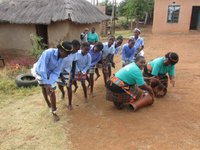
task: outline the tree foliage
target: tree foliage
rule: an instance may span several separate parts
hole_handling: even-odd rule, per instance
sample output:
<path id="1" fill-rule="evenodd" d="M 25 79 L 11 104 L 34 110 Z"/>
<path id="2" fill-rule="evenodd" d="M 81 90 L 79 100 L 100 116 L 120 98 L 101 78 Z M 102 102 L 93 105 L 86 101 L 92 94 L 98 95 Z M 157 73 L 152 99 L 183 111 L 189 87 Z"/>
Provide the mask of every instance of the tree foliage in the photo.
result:
<path id="1" fill-rule="evenodd" d="M 119 14 L 123 16 L 125 16 L 131 18 L 135 18 L 137 20 L 143 19 L 145 15 L 146 11 L 147 12 L 150 14 L 152 14 L 153 10 L 154 2 L 153 0 L 125 0 L 121 2 L 118 8 Z"/>

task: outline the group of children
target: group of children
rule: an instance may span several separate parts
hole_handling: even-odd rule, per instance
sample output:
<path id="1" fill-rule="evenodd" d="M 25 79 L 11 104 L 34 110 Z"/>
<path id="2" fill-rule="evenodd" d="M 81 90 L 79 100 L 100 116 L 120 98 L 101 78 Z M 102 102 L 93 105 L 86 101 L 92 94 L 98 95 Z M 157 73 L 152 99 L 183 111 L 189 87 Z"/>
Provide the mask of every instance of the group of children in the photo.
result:
<path id="1" fill-rule="evenodd" d="M 36 62 L 31 70 L 33 76 L 35 76 L 39 83 L 42 88 L 42 92 L 45 100 L 53 115 L 54 121 L 58 121 L 59 117 L 56 112 L 57 109 L 56 104 L 56 93 L 55 95 L 56 84 L 57 84 L 62 94 L 62 99 L 66 98 L 65 97 L 65 87 L 67 88 L 68 100 L 68 109 L 72 111 L 72 85 L 76 86 L 75 87 L 74 92 L 78 89 L 77 81 L 81 82 L 84 94 L 84 101 L 87 103 L 88 99 L 86 81 L 88 82 L 88 86 L 90 89 L 90 93 L 93 97 L 94 83 L 94 74 L 96 73 L 97 76 L 96 81 L 100 75 L 98 67 L 101 66 L 105 86 L 109 89 L 114 93 L 119 90 L 113 90 L 113 85 L 110 89 L 107 83 L 113 81 L 111 76 L 112 72 L 111 69 L 115 67 L 114 59 L 114 55 L 118 53 L 121 46 L 123 42 L 123 37 L 119 35 L 116 39 L 113 35 L 108 36 L 108 41 L 103 43 L 98 41 L 92 44 L 88 42 L 81 42 L 81 43 L 77 40 L 73 40 L 72 42 L 64 41 L 57 45 L 57 48 L 50 48 L 44 51 L 37 62 Z M 139 36 L 141 32 L 137 27 L 134 31 L 134 36 L 130 37 L 128 43 L 124 44 L 121 52 L 122 56 L 122 66 L 127 70 L 128 64 L 135 64 L 134 61 L 137 63 L 141 63 L 144 54 L 143 50 L 144 46 L 144 40 Z M 140 83 L 144 84 L 142 80 L 137 77 L 134 79 L 130 78 L 131 82 L 136 83 L 140 82 Z M 113 102 L 116 106 L 121 107 L 121 103 L 120 104 L 118 100 Z M 141 89 L 147 89 L 151 91 L 149 87 L 145 86 Z M 131 74 L 127 72 L 127 78 L 129 78 Z M 123 76 L 124 69 L 120 74 Z M 138 81 L 133 82 L 135 79 Z M 137 64 L 135 67 L 137 68 Z M 125 93 L 127 94 L 127 90 Z"/>

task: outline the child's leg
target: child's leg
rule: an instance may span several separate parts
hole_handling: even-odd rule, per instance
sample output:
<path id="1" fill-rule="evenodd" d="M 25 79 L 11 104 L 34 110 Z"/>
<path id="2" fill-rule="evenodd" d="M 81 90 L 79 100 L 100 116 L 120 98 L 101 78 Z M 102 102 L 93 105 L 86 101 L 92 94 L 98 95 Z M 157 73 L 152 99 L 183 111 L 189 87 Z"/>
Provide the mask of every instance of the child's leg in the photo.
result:
<path id="1" fill-rule="evenodd" d="M 65 97 L 65 95 L 64 86 L 63 86 L 59 84 L 58 85 L 58 86 L 62 94 L 61 99 L 64 99 Z"/>
<path id="2" fill-rule="evenodd" d="M 75 79 L 72 83 L 75 87 L 74 91 L 73 92 L 75 93 L 77 91 L 78 87 L 76 80 Z"/>
<path id="3" fill-rule="evenodd" d="M 42 87 L 42 93 L 45 100 L 49 108 L 51 108 L 51 104 L 48 98 L 47 92 L 45 87 L 42 86 L 41 89 Z"/>
<path id="4" fill-rule="evenodd" d="M 112 72 L 112 70 L 111 65 L 108 65 L 108 76 L 110 79 Z"/>
<path id="5" fill-rule="evenodd" d="M 70 84 L 67 88 L 68 94 L 68 109 L 71 110 L 72 110 L 72 88 Z"/>
<path id="6" fill-rule="evenodd" d="M 60 120 L 61 119 L 57 116 L 56 111 L 57 110 L 56 103 L 56 98 L 55 91 L 54 91 L 48 96 L 50 96 L 51 104 L 52 111 L 53 117 L 53 118 L 55 122 Z"/>
<path id="7" fill-rule="evenodd" d="M 90 80 L 87 74 L 86 79 L 88 83 L 88 87 L 89 89 L 91 85 Z"/>
<path id="8" fill-rule="evenodd" d="M 97 76 L 95 79 L 95 82 L 100 76 L 99 71 L 97 67 L 95 68 L 95 72 Z"/>
<path id="9" fill-rule="evenodd" d="M 92 72 L 90 75 L 90 87 L 91 85 L 90 92 L 93 97 L 93 93 L 94 81 L 94 74 Z"/>
<path id="10" fill-rule="evenodd" d="M 81 83 L 83 88 L 85 101 L 85 102 L 89 101 L 87 99 L 87 89 L 85 84 L 85 80 L 82 80 Z"/>

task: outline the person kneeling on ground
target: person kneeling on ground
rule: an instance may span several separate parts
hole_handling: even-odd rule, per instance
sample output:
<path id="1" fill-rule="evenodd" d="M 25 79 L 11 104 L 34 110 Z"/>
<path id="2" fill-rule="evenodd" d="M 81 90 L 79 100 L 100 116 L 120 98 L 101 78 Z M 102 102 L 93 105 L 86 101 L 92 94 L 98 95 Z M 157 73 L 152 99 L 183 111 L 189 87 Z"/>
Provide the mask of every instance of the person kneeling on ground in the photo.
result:
<path id="1" fill-rule="evenodd" d="M 145 83 L 142 73 L 142 71 L 145 65 L 145 58 L 142 56 L 140 56 L 136 58 L 135 62 L 132 63 L 124 67 L 117 72 L 106 84 L 107 89 L 106 98 L 108 101 L 112 101 L 117 108 L 120 109 L 126 104 L 130 104 L 128 105 L 135 111 L 142 107 L 153 104 L 154 98 L 153 92 L 152 88 Z"/>
<path id="2" fill-rule="evenodd" d="M 176 53 L 172 52 L 168 52 L 165 56 L 166 57 L 160 57 L 155 59 L 151 61 L 145 66 L 143 74 L 147 82 L 153 89 L 154 93 L 156 97 L 161 97 L 165 96 L 167 92 L 168 82 L 168 78 L 167 73 L 169 76 L 170 82 L 174 87 L 175 83 L 175 64 L 178 63 L 179 59 L 178 55 Z"/>
<path id="3" fill-rule="evenodd" d="M 59 118 L 56 113 L 57 108 L 56 105 L 56 97 L 55 93 L 56 85 L 56 81 L 57 81 L 62 69 L 63 62 L 63 58 L 67 57 L 72 51 L 71 52 L 72 48 L 71 45 L 68 44 L 68 42 L 62 42 L 56 47 L 58 48 L 51 48 L 44 51 L 37 62 L 36 62 L 31 70 L 33 76 L 36 77 L 36 78 L 42 89 L 42 92 L 45 100 L 49 108 L 51 108 L 51 113 L 52 111 L 54 121 L 59 121 Z M 50 102 L 49 100 L 50 97 Z"/>

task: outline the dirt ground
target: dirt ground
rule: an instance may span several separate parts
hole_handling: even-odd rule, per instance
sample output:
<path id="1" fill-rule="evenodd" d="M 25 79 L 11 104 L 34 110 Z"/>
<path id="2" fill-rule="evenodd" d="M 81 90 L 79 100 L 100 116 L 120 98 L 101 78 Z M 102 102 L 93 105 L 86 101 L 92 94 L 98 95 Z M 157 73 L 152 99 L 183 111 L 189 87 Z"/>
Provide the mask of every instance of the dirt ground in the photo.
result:
<path id="1" fill-rule="evenodd" d="M 199 99 L 200 95 L 200 65 L 199 61 L 200 55 L 200 36 L 199 32 L 192 32 L 188 34 L 179 34 L 181 33 L 163 35 L 152 34 L 148 32 L 142 35 L 145 41 L 145 56 L 148 61 L 158 56 L 162 56 L 169 51 L 174 51 L 178 53 L 180 57 L 180 61 L 176 66 L 176 83 L 175 87 L 169 86 L 168 93 L 164 98 L 156 99 L 153 105 L 142 109 L 136 112 L 132 112 L 128 109 L 118 110 L 114 107 L 112 103 L 105 101 L 105 88 L 103 85 L 102 75 L 95 83 L 95 98 L 90 97 L 87 104 L 83 103 L 83 93 L 79 83 L 79 88 L 77 92 L 73 97 L 73 104 L 74 108 L 72 111 L 68 111 L 66 106 L 67 102 L 67 97 L 64 101 L 60 100 L 60 92 L 57 91 L 58 101 L 58 113 L 61 119 L 58 123 L 53 123 L 49 111 L 46 106 L 39 90 L 31 96 L 19 100 L 13 99 L 12 103 L 0 109 L 0 149 L 48 149 L 95 150 L 160 150 L 200 150 L 200 103 Z M 113 71 L 114 73 L 121 67 L 120 56 L 115 57 L 117 66 Z"/>

